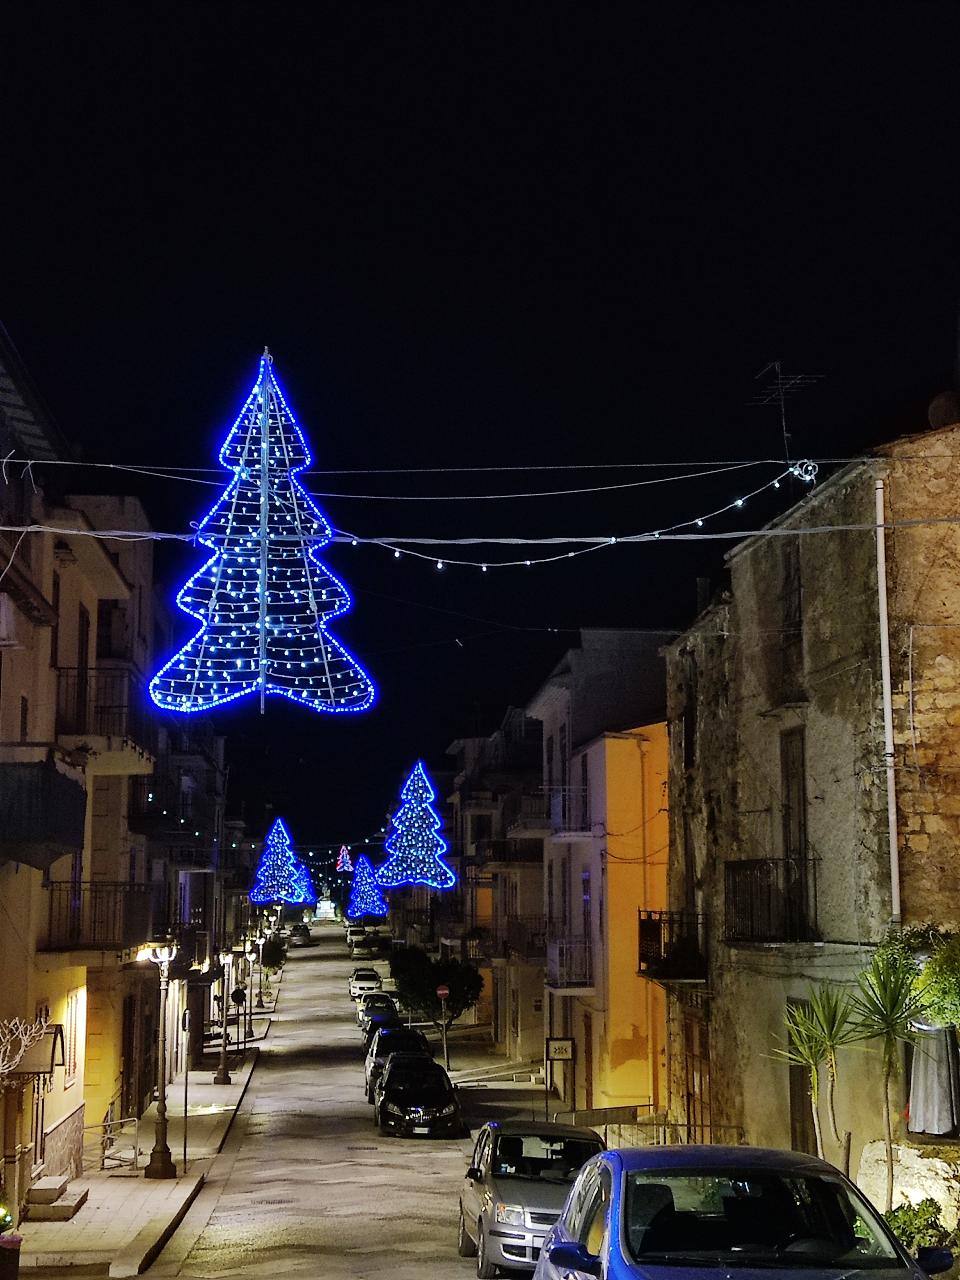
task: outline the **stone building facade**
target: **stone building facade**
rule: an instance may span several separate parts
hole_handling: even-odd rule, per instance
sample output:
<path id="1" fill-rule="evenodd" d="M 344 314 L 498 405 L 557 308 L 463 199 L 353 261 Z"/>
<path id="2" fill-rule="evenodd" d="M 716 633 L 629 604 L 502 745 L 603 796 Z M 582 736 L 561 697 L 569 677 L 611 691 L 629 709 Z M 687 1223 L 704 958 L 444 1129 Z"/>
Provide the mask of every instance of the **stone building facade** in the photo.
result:
<path id="1" fill-rule="evenodd" d="M 762 533 L 737 546 L 729 555 L 730 587 L 666 651 L 670 740 L 670 896 L 674 966 L 660 958 L 669 997 L 670 1101 L 673 1114 L 715 1140 L 742 1136 L 752 1143 L 811 1150 L 813 1138 L 805 1073 L 781 1058 L 786 1003 L 804 1000 L 819 981 L 851 985 L 892 923 L 956 926 L 960 902 L 960 533 L 959 425 L 896 441 L 820 483 Z M 843 1051 L 838 1102 L 840 1128 L 852 1131 L 854 1172 L 865 1146 L 879 1136 L 881 1099 L 876 1055 L 860 1047 Z M 891 697 L 884 697 L 878 564 L 884 554 Z M 884 705 L 893 739 L 894 823 L 890 823 Z M 885 527 L 877 540 L 878 492 Z"/>

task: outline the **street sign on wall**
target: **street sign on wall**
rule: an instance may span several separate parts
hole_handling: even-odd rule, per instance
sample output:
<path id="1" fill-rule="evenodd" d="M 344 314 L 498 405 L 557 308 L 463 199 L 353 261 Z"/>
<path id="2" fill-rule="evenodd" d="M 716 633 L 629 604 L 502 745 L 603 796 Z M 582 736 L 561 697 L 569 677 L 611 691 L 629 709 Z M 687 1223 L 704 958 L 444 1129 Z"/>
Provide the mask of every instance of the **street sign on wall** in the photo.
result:
<path id="1" fill-rule="evenodd" d="M 566 1038 L 548 1037 L 546 1041 L 546 1060 L 552 1062 L 573 1062 L 575 1055 L 575 1042 L 573 1038 Z"/>

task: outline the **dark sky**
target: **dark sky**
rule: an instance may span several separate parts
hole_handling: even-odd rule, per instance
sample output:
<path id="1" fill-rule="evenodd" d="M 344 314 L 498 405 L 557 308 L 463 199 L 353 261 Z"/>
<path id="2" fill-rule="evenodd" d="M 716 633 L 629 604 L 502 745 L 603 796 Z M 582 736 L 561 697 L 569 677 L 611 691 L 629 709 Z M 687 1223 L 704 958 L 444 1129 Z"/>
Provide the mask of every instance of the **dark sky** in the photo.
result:
<path id="1" fill-rule="evenodd" d="M 746 406 L 767 361 L 824 377 L 789 406 L 794 456 L 840 457 L 924 423 L 926 402 L 956 379 L 958 280 L 958 13 L 955 5 L 439 3 L 22 6 L 5 16 L 2 121 L 4 192 L 0 314 L 65 431 L 87 460 L 210 468 L 267 342 L 321 468 L 502 467 L 783 457 L 777 411 Z M 352 839 L 377 826 L 418 754 L 441 768 L 446 744 L 460 733 L 491 729 L 509 701 L 525 700 L 572 637 L 550 628 L 683 625 L 692 614 L 696 573 L 719 574 L 723 546 L 660 544 L 604 551 L 555 568 L 437 572 L 374 548 L 331 547 L 325 559 L 354 591 L 354 610 L 334 628 L 374 674 L 381 694 L 375 711 L 343 723 L 271 701 L 263 722 L 251 702 L 225 713 L 237 793 L 257 826 L 267 802 L 288 816 L 299 842 Z M 690 517 L 735 498 L 737 479 L 722 476 L 601 495 L 443 504 L 322 499 L 333 523 L 365 534 L 486 535 L 622 534 Z M 626 471 L 501 472 L 452 476 L 313 476 L 310 486 L 331 493 L 475 494 L 630 482 L 650 473 Z M 122 486 L 142 495 L 157 528 L 179 530 L 207 510 L 215 490 L 124 476 Z M 158 557 L 169 596 L 197 563 L 191 553 Z M 751 527 L 777 508 L 761 504 L 717 527 Z M 107 487 L 105 474 L 88 471 L 77 487 Z"/>

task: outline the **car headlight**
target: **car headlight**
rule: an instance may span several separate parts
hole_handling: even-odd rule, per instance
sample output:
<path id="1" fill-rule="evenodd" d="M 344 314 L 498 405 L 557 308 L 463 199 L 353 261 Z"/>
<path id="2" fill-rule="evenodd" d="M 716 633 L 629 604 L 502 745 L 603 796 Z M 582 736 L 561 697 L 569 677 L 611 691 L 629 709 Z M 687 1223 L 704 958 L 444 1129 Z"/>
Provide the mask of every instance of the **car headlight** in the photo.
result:
<path id="1" fill-rule="evenodd" d="M 502 1203 L 497 1203 L 495 1207 L 495 1220 L 499 1223 L 522 1226 L 524 1221 L 523 1207 L 519 1206 L 510 1205 Z"/>
<path id="2" fill-rule="evenodd" d="M 455 1114 L 456 1110 L 456 1103 L 450 1103 L 440 1111 L 440 1115 L 445 1116 L 449 1116 Z"/>
<path id="3" fill-rule="evenodd" d="M 394 1104 L 389 1102 L 387 1102 L 383 1108 L 390 1113 L 401 1117 L 404 1113 L 402 1109 Z"/>

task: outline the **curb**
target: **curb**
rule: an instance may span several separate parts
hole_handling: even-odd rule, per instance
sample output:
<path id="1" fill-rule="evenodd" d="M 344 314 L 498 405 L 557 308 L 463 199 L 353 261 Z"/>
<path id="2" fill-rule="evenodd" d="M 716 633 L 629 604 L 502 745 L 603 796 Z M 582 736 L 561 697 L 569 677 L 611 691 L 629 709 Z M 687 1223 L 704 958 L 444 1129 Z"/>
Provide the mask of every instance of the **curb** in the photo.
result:
<path id="1" fill-rule="evenodd" d="M 120 1252 L 109 1266 L 108 1277 L 125 1278 L 140 1275 L 154 1261 L 180 1224 L 204 1183 L 205 1177 L 201 1174 L 190 1179 L 185 1188 L 186 1193 L 173 1216 L 159 1224 L 156 1219 L 145 1225 L 129 1243 Z"/>

